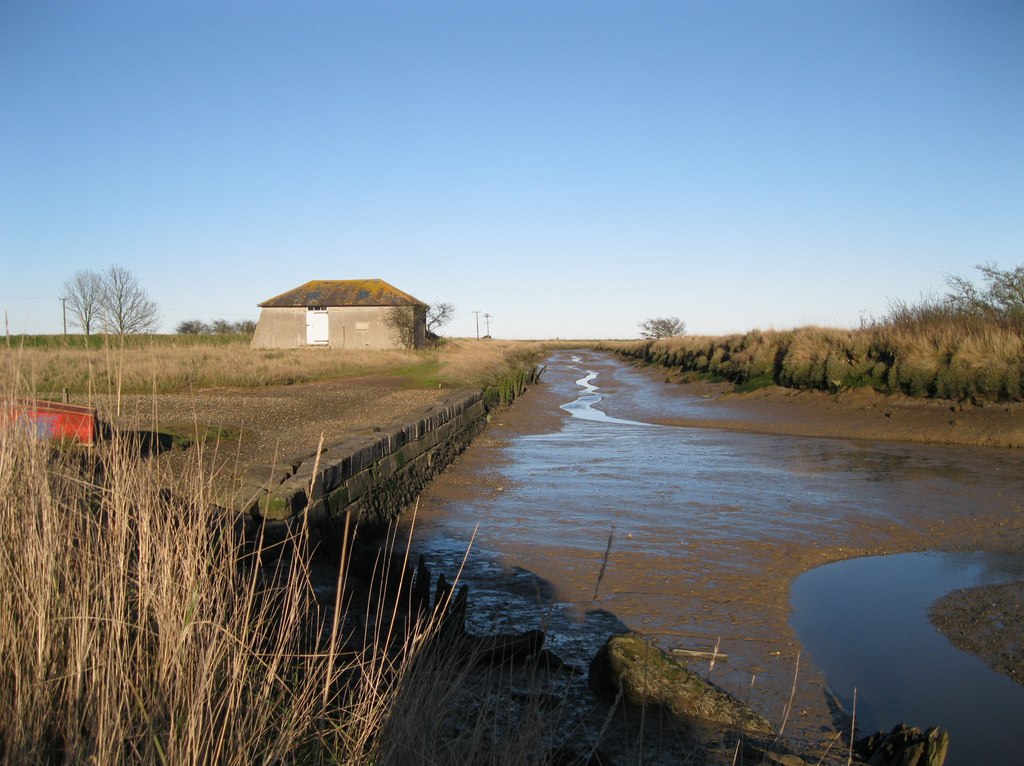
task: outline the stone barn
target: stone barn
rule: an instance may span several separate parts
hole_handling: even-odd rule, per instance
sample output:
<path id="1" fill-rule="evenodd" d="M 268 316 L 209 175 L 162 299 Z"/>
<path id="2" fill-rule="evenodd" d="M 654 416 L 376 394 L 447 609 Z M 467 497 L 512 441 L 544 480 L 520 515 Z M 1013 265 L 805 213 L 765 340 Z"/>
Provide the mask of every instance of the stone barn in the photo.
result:
<path id="1" fill-rule="evenodd" d="M 251 344 L 252 348 L 293 348 L 311 346 L 339 349 L 383 349 L 424 346 L 426 336 L 426 313 L 428 305 L 380 279 L 363 280 L 314 280 L 260 303 L 261 312 Z"/>

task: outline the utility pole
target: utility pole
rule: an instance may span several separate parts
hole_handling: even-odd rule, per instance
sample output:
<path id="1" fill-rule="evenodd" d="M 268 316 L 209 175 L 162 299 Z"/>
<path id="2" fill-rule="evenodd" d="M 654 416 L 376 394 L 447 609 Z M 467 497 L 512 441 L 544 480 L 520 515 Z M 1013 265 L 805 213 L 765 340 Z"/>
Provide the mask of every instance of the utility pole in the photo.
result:
<path id="1" fill-rule="evenodd" d="M 59 299 L 62 303 L 63 323 L 63 334 L 66 338 L 67 332 L 66 303 L 68 299 L 67 297 L 62 297 Z"/>
<path id="2" fill-rule="evenodd" d="M 484 315 L 486 327 L 486 337 L 490 337 L 491 333 L 490 332 L 490 323 L 491 315 L 486 313 Z"/>
<path id="3" fill-rule="evenodd" d="M 480 338 L 479 329 L 479 316 L 481 312 L 478 310 L 473 312 L 476 316 L 476 338 L 478 339 Z"/>

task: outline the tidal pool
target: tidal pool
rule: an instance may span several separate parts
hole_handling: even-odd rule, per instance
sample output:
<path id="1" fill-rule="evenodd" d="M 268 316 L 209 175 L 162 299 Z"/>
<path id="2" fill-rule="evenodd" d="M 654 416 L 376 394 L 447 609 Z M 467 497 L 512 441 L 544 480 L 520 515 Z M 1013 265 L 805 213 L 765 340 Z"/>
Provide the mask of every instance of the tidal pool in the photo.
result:
<path id="1" fill-rule="evenodd" d="M 981 659 L 957 649 L 933 627 L 927 615 L 930 604 L 953 590 L 1024 579 L 1024 560 L 1018 557 L 978 553 L 909 553 L 886 556 L 866 557 L 829 564 L 807 572 L 794 582 L 791 593 L 791 622 L 814 663 L 823 670 L 833 690 L 848 710 L 855 710 L 857 727 L 864 735 L 903 722 L 923 729 L 940 724 L 951 734 L 947 765 L 1020 762 L 1020 746 L 1014 735 L 1024 717 L 1024 687 L 988 667 Z"/>

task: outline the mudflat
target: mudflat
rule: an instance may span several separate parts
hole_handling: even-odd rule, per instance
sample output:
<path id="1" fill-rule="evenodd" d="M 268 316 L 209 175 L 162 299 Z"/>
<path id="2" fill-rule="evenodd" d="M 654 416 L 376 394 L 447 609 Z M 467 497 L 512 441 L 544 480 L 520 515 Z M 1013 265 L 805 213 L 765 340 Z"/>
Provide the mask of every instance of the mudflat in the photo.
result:
<path id="1" fill-rule="evenodd" d="M 832 736 L 836 723 L 825 679 L 798 659 L 802 648 L 788 621 L 790 587 L 795 577 L 816 566 L 853 557 L 927 550 L 978 550 L 1024 554 L 1024 497 L 1014 507 L 985 501 L 995 488 L 977 486 L 977 505 L 967 513 L 951 513 L 949 508 L 912 501 L 896 516 L 846 514 L 839 523 L 817 523 L 805 534 L 771 533 L 712 547 L 681 538 L 672 562 L 648 555 L 639 536 L 624 541 L 621 528 L 612 562 L 600 588 L 611 596 L 617 618 L 638 630 L 659 624 L 659 609 L 689 612 L 693 618 L 677 636 L 661 636 L 663 645 L 708 649 L 721 635 L 737 693 L 755 676 L 762 712 L 773 719 L 791 695 L 794 672 L 800 673 L 788 726 L 809 738 Z M 1014 450 L 1024 446 L 1024 407 L 1019 403 L 982 405 L 888 397 L 862 390 L 831 394 L 770 388 L 747 394 L 732 394 L 731 386 L 702 383 L 681 385 L 665 381 L 665 370 L 636 368 L 661 388 L 659 393 L 679 399 L 678 415 L 669 407 L 653 421 L 666 425 L 799 437 L 991 447 L 1003 468 L 1014 465 Z M 541 384 L 496 419 L 487 433 L 425 494 L 420 516 L 445 515 L 468 502 L 510 491 L 510 478 L 502 472 L 503 449 L 521 435 L 555 431 L 567 414 L 558 408 L 566 402 L 565 393 Z M 546 580 L 567 597 L 590 601 L 603 550 L 595 550 L 587 561 L 513 543 L 506 556 Z M 964 647 L 1018 679 L 1024 657 L 1010 651 L 1014 672 L 1008 671 L 1006 656 L 1017 637 L 1010 632 L 989 631 L 983 640 Z M 979 617 L 990 614 L 985 592 L 965 592 L 957 612 L 946 617 L 965 635 L 975 630 Z M 666 583 L 653 593 L 651 570 L 678 568 L 678 556 L 686 559 L 687 582 Z M 642 419 L 639 406 L 611 395 L 599 406 L 615 417 Z M 604 393 L 616 394 L 615 361 L 586 360 L 588 369 L 598 369 Z M 1024 617 L 1018 601 L 1002 599 L 999 620 L 1012 627 Z M 985 472 L 985 449 L 972 454 L 975 471 Z"/>
<path id="2" fill-rule="evenodd" d="M 700 396 L 730 410 L 730 419 L 714 418 L 712 406 L 707 419 L 677 419 L 674 424 L 792 435 L 918 443 L 1013 448 L 1024 448 L 1024 402 L 963 402 L 884 395 L 870 389 L 853 389 L 833 394 L 770 387 L 746 394 L 731 393 L 732 385 L 702 383 L 676 384 L 679 397 Z M 933 622 L 955 645 L 982 658 L 992 667 L 1024 685 L 1024 654 L 1021 637 L 1024 633 L 1024 582 L 960 590 L 936 602 L 929 613 Z M 1024 498 L 1020 499 L 1017 517 L 989 529 L 989 534 L 961 536 L 966 532 L 945 524 L 931 534 L 936 548 L 971 548 L 1024 553 L 1021 534 L 1024 517 Z M 887 552 L 916 548 L 918 542 L 910 535 L 895 535 Z M 1024 452 L 1020 468 L 1024 474 Z"/>
<path id="3" fill-rule="evenodd" d="M 680 398 L 699 397 L 713 402 L 701 418 L 674 418 L 663 420 L 665 424 L 708 427 L 763 433 L 917 443 L 1024 448 L 1024 402 L 985 403 L 913 398 L 902 395 L 885 395 L 868 388 L 850 389 L 836 393 L 789 389 L 773 386 L 748 393 L 734 393 L 732 384 L 684 383 L 672 385 Z M 728 410 L 729 417 L 716 417 L 717 410 Z"/>

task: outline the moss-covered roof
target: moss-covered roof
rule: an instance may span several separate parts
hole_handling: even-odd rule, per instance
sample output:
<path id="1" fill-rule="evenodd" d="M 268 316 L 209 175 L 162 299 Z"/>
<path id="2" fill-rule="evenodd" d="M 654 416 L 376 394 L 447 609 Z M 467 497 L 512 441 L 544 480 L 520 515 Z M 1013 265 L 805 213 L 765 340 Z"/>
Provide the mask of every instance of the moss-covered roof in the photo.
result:
<path id="1" fill-rule="evenodd" d="M 428 305 L 380 279 L 366 279 L 364 280 L 314 280 L 258 304 L 260 308 L 273 307 L 311 307 L 348 306 L 385 306 Z"/>

